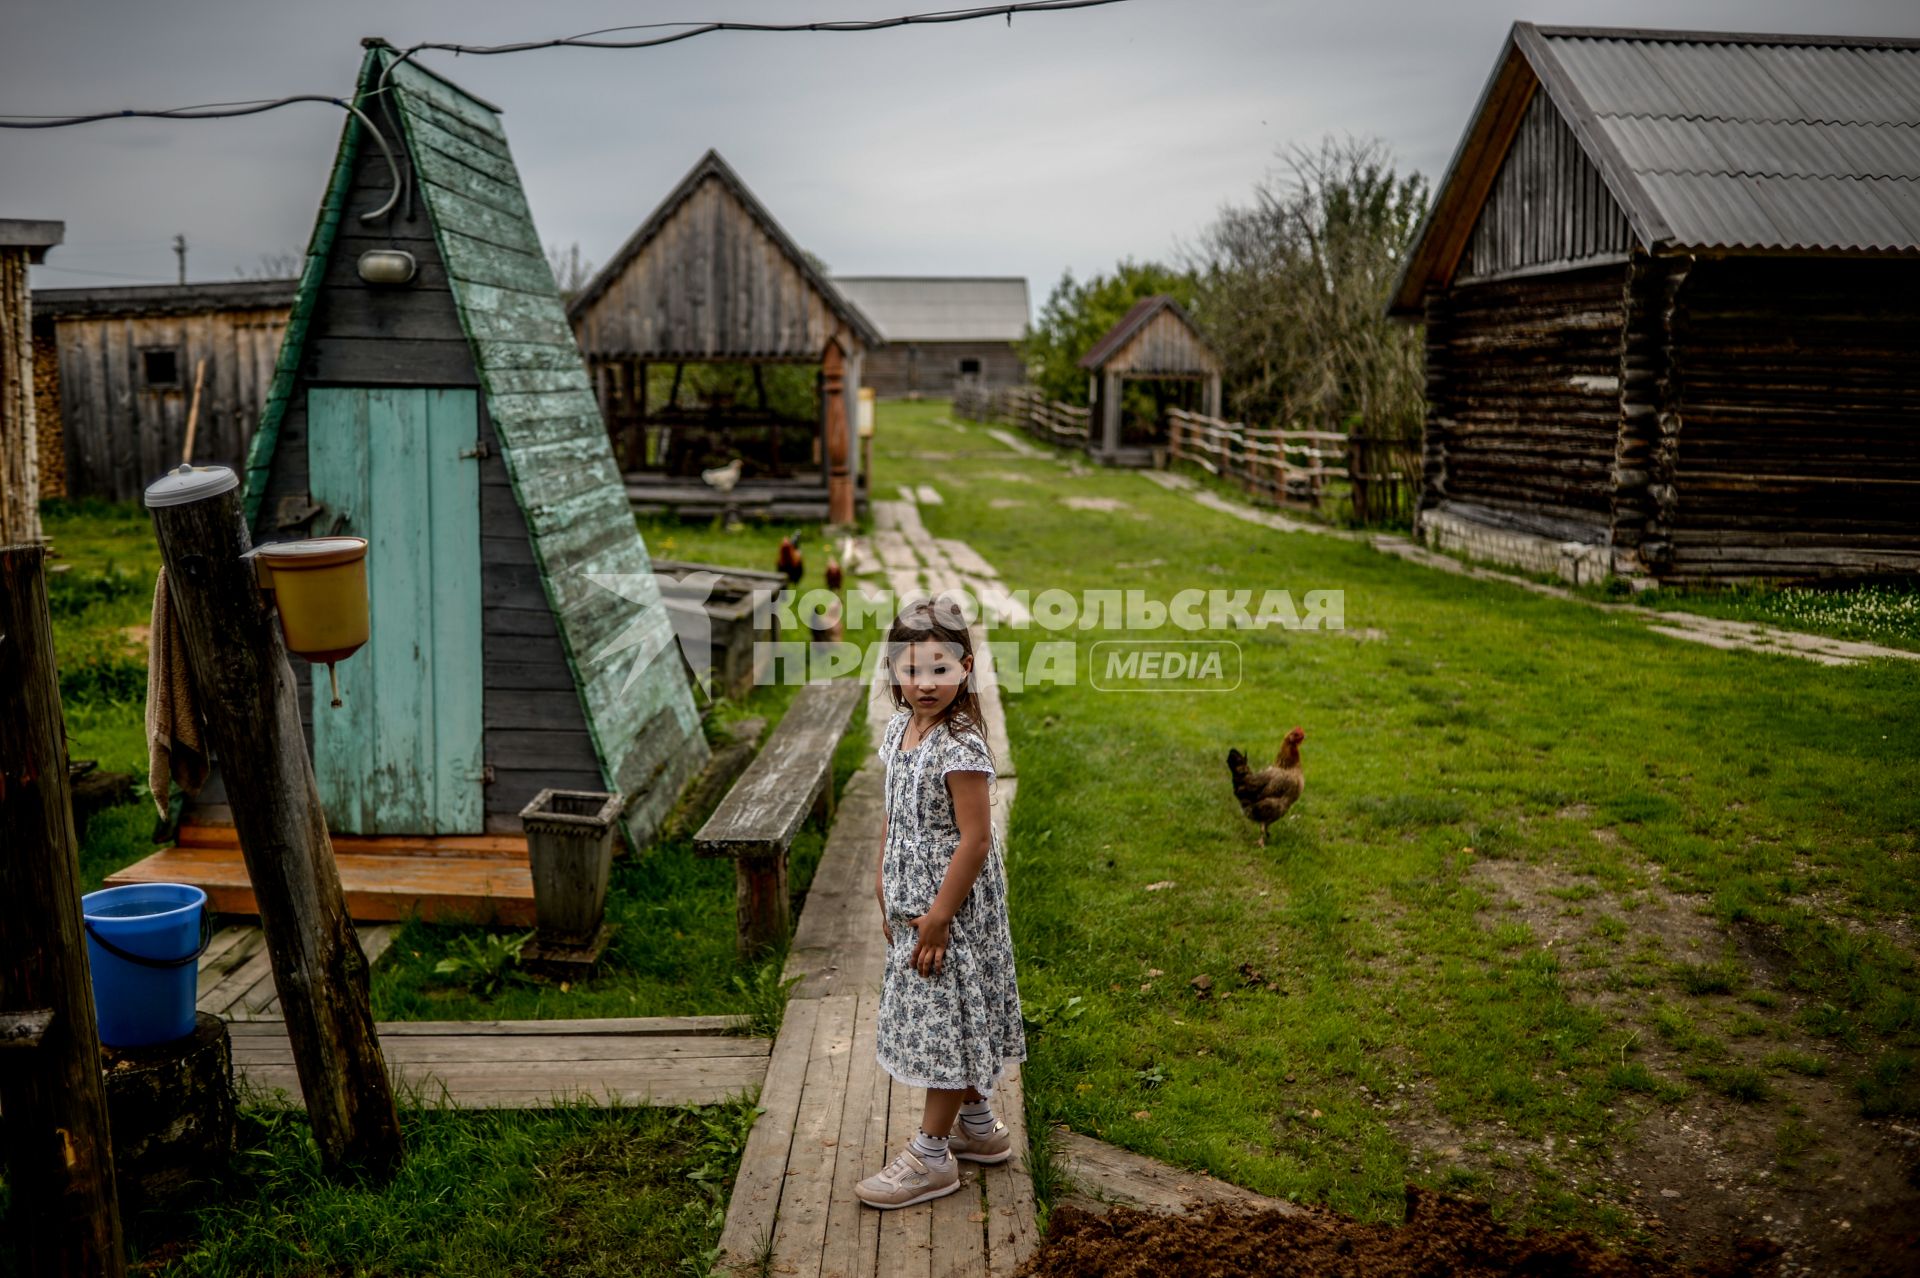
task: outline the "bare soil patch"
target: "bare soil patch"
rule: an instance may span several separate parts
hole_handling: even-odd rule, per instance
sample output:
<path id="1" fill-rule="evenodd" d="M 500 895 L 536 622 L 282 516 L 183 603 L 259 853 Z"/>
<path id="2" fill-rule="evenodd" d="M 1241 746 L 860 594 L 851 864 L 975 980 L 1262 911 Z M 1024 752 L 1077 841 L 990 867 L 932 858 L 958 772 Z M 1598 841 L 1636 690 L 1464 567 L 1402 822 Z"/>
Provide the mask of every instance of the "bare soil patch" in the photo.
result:
<path id="1" fill-rule="evenodd" d="M 1591 1200 L 1611 1203 L 1680 1256 L 1702 1258 L 1742 1235 L 1768 1238 L 1780 1247 L 1780 1275 L 1899 1274 L 1920 1272 L 1920 1130 L 1862 1116 L 1850 1085 L 1862 1062 L 1799 1028 L 1808 999 L 1786 983 L 1786 953 L 1763 928 L 1725 927 L 1705 911 L 1708 900 L 1664 888 L 1657 867 L 1645 866 L 1640 885 L 1621 895 L 1556 865 L 1481 859 L 1469 871 L 1494 899 L 1487 924 L 1524 922 L 1534 944 L 1553 950 L 1569 999 L 1604 1010 L 1620 1030 L 1621 1065 L 1641 1064 L 1670 1095 L 1623 1093 L 1615 1103 L 1623 1139 L 1607 1150 L 1519 1149 L 1500 1138 L 1477 1139 L 1413 1109 L 1394 1126 L 1405 1141 L 1433 1164 L 1469 1167 L 1486 1174 L 1502 1193 L 1526 1193 L 1519 1161 L 1545 1162 Z M 1674 963 L 1728 975 L 1728 985 L 1691 992 L 1676 981 Z M 1624 847 L 1616 831 L 1603 826 L 1590 832 L 1596 840 Z M 1589 813 L 1569 809 L 1561 817 L 1584 820 Z"/>
<path id="2" fill-rule="evenodd" d="M 1052 1212 L 1044 1246 L 1018 1271 L 1020 1278 L 1408 1278 L 1492 1278 L 1511 1275 L 1564 1275 L 1568 1278 L 1768 1276 L 1776 1273 L 1776 1247 L 1760 1239 L 1732 1242 L 1714 1259 L 1680 1263 L 1652 1250 L 1609 1251 L 1587 1234 L 1535 1231 L 1513 1236 L 1496 1223 L 1487 1205 L 1410 1186 L 1404 1225 L 1367 1224 L 1319 1207 L 1300 1212 L 1246 1214 L 1221 1205 L 1188 1216 L 1164 1216 L 1119 1207 L 1101 1216 L 1063 1204 Z"/>

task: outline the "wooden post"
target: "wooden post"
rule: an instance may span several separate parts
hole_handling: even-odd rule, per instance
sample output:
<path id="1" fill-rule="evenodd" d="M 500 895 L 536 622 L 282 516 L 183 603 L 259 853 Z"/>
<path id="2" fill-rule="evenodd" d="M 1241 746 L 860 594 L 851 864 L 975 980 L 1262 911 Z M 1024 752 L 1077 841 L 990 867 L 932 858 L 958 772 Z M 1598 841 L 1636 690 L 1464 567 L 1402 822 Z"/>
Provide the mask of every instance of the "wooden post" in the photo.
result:
<path id="1" fill-rule="evenodd" d="M 1102 371 L 1101 376 L 1101 421 L 1099 434 L 1101 441 L 1099 451 L 1110 458 L 1119 446 L 1122 424 L 1122 377 L 1117 373 Z"/>
<path id="2" fill-rule="evenodd" d="M 38 511 L 39 489 L 30 313 L 29 253 L 21 247 L 0 246 L 0 422 L 5 424 L 0 430 L 0 545 L 37 542 L 42 538 Z"/>
<path id="3" fill-rule="evenodd" d="M 842 525 L 851 524 L 856 517 L 851 470 L 847 406 L 844 397 L 846 359 L 838 341 L 829 341 L 822 361 L 823 383 L 825 449 L 828 466 L 828 523 Z"/>
<path id="4" fill-rule="evenodd" d="M 13 1228 L 20 1272 L 27 1275 L 122 1276 L 125 1264 L 78 882 L 77 844 L 70 816 L 67 760 L 43 570 L 43 550 L 37 546 L 0 547 L 0 1111 L 4 1111 Z"/>
<path id="5" fill-rule="evenodd" d="M 355 1169 L 376 1178 L 391 1175 L 402 1159 L 401 1131 L 369 1003 L 368 966 L 348 915 L 301 725 L 295 681 L 286 659 L 280 625 L 257 583 L 252 562 L 241 558 L 251 544 L 238 489 L 209 487 L 210 495 L 179 504 L 151 506 L 172 602 L 206 719 L 206 735 L 217 758 L 255 897 L 304 1099 L 325 1168 L 332 1175 Z"/>

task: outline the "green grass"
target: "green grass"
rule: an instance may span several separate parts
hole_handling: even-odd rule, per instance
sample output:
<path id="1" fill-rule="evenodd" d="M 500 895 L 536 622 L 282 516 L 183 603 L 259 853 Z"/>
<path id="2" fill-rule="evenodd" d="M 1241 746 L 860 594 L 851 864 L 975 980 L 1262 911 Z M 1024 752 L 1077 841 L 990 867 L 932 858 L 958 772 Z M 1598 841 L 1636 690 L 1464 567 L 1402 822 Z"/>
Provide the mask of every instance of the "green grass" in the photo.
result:
<path id="1" fill-rule="evenodd" d="M 1271 533 L 1125 473 L 1016 457 L 974 427 L 957 433 L 931 404 L 885 407 L 875 448 L 882 484 L 933 482 L 946 500 L 919 512 L 934 535 L 966 539 L 1015 590 L 1139 588 L 1164 601 L 1179 589 L 1344 589 L 1346 626 L 1371 638 L 1278 629 L 1237 632 L 1245 673 L 1235 692 L 1100 693 L 1088 684 L 1088 650 L 1100 631 L 994 630 L 993 639 L 1078 641 L 1077 683 L 1007 692 L 1009 725 L 1020 784 L 1008 849 L 1023 996 L 1032 1008 L 1080 996 L 1083 1015 L 1036 1032 L 1025 1077 L 1034 1123 L 1052 1121 L 1270 1193 L 1324 1202 L 1370 1219 L 1398 1218 L 1406 1182 L 1444 1186 L 1466 1174 L 1405 1138 L 1403 1117 L 1570 1147 L 1548 1167 L 1506 1169 L 1486 1189 L 1515 1220 L 1614 1228 L 1620 1221 L 1588 1188 L 1605 1170 L 1587 1150 L 1630 1142 L 1634 1106 L 1674 1103 L 1697 1088 L 1762 1111 L 1781 1103 L 1706 1024 L 1753 975 L 1697 954 L 1683 969 L 1646 956 L 1651 891 L 1686 893 L 1774 956 L 1768 982 L 1811 1002 L 1804 1027 L 1786 1005 L 1743 999 L 1774 1031 L 1819 1034 L 1868 1112 L 1912 1112 L 1920 971 L 1877 921 L 1919 908 L 1920 666 L 1895 661 L 1832 669 L 1773 655 L 1722 652 L 1661 637 L 1600 610 L 1426 570 L 1338 539 Z M 1264 763 L 1292 724 L 1305 726 L 1306 795 L 1262 850 L 1232 797 L 1223 756 L 1236 745 Z M 1498 861 L 1523 863 L 1576 890 L 1585 940 L 1578 959 L 1502 910 L 1480 870 Z M 1571 996 L 1566 965 L 1578 961 L 1630 996 L 1623 1014 Z M 1622 1045 L 1636 1031 L 1662 1058 L 1631 1061 Z M 1117 498 L 1114 512 L 1068 508 L 1067 496 Z M 1657 1031 L 1644 1012 L 1661 986 L 1669 992 Z M 1241 963 L 1265 973 L 1265 987 L 1238 988 Z M 1215 996 L 1198 999 L 1188 981 L 1210 974 Z"/>
<path id="2" fill-rule="evenodd" d="M 743 1103 L 697 1110 L 615 1109 L 575 1104 L 546 1111 L 404 1111 L 408 1160 L 395 1182 L 381 1187 L 335 1183 L 322 1176 L 306 1120 L 285 1110 L 251 1109 L 241 1112 L 241 1148 L 227 1180 L 189 1209 L 137 1215 L 126 1222 L 134 1273 L 160 1278 L 330 1278 L 336 1275 L 469 1274 L 584 1277 L 706 1275 L 711 1271 L 729 1187 L 755 1108 Z M 11 1273 L 0 1256 L 0 1276 Z"/>
<path id="3" fill-rule="evenodd" d="M 1778 586 L 1761 583 L 1718 589 L 1659 588 L 1638 594 L 1632 601 L 1656 609 L 1683 611 L 1920 651 L 1920 580 L 1829 588 Z"/>

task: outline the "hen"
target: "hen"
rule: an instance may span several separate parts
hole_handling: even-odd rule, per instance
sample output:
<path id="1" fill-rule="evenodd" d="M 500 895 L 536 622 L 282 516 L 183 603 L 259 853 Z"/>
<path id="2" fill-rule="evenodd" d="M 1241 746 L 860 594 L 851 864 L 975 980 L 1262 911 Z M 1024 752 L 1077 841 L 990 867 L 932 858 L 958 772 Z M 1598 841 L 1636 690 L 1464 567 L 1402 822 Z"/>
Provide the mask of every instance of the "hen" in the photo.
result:
<path id="1" fill-rule="evenodd" d="M 1233 783 L 1234 792 L 1248 818 L 1262 826 L 1262 834 L 1258 846 L 1264 847 L 1270 826 L 1285 816 L 1302 794 L 1304 782 L 1299 748 L 1305 737 L 1304 729 L 1296 726 L 1285 737 L 1272 766 L 1257 772 L 1249 771 L 1247 757 L 1238 749 L 1230 749 L 1227 760 Z"/>

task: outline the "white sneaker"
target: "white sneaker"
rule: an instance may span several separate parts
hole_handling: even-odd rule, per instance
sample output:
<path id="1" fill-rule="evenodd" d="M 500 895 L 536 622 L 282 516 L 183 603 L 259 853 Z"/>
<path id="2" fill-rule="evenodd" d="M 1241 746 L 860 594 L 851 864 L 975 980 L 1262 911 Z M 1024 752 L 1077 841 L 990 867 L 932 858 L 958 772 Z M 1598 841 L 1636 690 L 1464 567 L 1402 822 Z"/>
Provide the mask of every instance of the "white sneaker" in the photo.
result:
<path id="1" fill-rule="evenodd" d="M 961 1186 L 957 1159 L 949 1155 L 943 1168 L 932 1168 L 909 1149 L 905 1149 L 882 1171 L 857 1183 L 855 1193 L 865 1203 L 878 1209 L 891 1209 L 913 1205 L 954 1192 Z"/>

